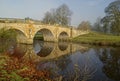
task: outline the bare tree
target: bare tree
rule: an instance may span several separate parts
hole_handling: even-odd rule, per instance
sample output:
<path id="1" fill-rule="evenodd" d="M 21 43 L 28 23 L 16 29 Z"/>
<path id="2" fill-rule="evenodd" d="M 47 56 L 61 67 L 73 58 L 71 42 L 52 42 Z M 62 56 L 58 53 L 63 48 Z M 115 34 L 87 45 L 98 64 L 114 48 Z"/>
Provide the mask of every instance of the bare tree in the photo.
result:
<path id="1" fill-rule="evenodd" d="M 101 21 L 101 17 L 99 17 L 95 20 L 97 21 L 93 24 L 92 29 L 93 31 L 102 32 L 103 32 L 103 27 Z"/>
<path id="2" fill-rule="evenodd" d="M 52 16 L 50 12 L 46 12 L 45 15 L 44 20 L 43 18 L 43 23 L 47 24 L 51 24 L 52 17 L 51 19 Z"/>
<path id="3" fill-rule="evenodd" d="M 69 7 L 65 4 L 62 5 L 56 9 L 53 9 L 49 12 L 47 12 L 45 13 L 45 17 L 43 19 L 43 23 L 50 24 L 57 24 L 66 26 L 70 25 L 71 18 L 72 12 L 73 11 L 70 11 Z"/>
<path id="4" fill-rule="evenodd" d="M 72 12 L 66 4 L 61 5 L 58 9 L 57 7 L 56 12 L 57 24 L 65 25 L 65 26 L 70 24 Z"/>
<path id="5" fill-rule="evenodd" d="M 83 30 L 86 31 L 90 30 L 91 26 L 90 22 L 88 21 L 83 21 L 79 24 L 78 28 L 79 30 Z"/>

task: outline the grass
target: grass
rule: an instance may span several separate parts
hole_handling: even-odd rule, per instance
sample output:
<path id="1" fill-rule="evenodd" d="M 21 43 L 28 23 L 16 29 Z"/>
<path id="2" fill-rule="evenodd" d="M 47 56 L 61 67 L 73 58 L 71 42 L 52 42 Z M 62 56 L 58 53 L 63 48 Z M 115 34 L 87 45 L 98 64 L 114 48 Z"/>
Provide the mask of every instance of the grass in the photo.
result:
<path id="1" fill-rule="evenodd" d="M 35 39 L 40 40 L 44 40 L 43 35 L 41 34 L 36 34 L 34 38 Z"/>
<path id="2" fill-rule="evenodd" d="M 108 34 L 99 33 L 95 32 L 90 32 L 89 34 L 81 35 L 71 40 L 74 42 L 87 44 L 98 45 L 111 46 L 120 46 L 120 36 L 115 36 Z"/>

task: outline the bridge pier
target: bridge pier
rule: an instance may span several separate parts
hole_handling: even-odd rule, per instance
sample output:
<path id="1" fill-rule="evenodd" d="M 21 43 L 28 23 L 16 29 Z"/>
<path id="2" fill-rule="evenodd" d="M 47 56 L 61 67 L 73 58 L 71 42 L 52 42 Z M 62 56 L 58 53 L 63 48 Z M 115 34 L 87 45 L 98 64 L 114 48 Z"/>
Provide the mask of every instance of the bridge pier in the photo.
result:
<path id="1" fill-rule="evenodd" d="M 33 44 L 33 38 L 17 38 L 17 43 L 26 44 Z M 44 41 L 45 41 L 49 42 L 47 41 L 52 42 L 58 42 L 58 41 L 57 37 L 56 39 L 52 38 L 45 38 Z"/>
<path id="2" fill-rule="evenodd" d="M 51 42 L 58 42 L 58 39 L 51 36 L 44 36 L 44 41 Z"/>
<path id="3" fill-rule="evenodd" d="M 33 44 L 33 39 L 28 39 L 26 43 L 24 44 Z"/>
<path id="4" fill-rule="evenodd" d="M 54 42 L 58 42 L 58 39 L 54 39 Z"/>
<path id="5" fill-rule="evenodd" d="M 26 38 L 28 39 L 17 40 L 18 43 L 25 44 L 33 44 L 33 39 Z"/>

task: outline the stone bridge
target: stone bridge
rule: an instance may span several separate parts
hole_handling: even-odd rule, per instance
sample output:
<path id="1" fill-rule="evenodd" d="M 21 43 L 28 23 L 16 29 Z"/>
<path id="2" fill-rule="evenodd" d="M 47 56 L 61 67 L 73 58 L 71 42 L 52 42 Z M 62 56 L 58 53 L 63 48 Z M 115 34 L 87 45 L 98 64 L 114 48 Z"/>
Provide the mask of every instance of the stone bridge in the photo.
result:
<path id="1" fill-rule="evenodd" d="M 31 23 L 0 23 L 0 28 L 6 28 L 8 30 L 12 29 L 18 31 L 19 35 L 18 33 L 17 38 L 18 43 L 20 43 L 33 44 L 33 40 L 37 32 L 41 32 L 43 35 L 44 41 L 51 41 L 58 42 L 59 39 L 70 39 L 76 37 L 76 36 L 88 33 L 87 31 L 81 31 L 74 28 L 66 27 L 64 27 L 56 25 L 46 25 L 44 24 L 38 25 Z"/>

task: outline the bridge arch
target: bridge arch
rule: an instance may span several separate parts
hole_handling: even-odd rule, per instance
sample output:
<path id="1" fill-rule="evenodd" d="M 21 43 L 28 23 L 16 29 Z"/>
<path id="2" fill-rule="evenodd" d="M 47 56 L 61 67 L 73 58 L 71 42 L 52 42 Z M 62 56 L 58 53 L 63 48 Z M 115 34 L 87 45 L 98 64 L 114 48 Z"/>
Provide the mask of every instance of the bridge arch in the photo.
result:
<path id="1" fill-rule="evenodd" d="M 68 39 L 69 37 L 69 36 L 68 32 L 63 31 L 59 33 L 58 38 L 59 41 L 63 41 Z"/>
<path id="2" fill-rule="evenodd" d="M 36 38 L 40 39 L 38 38 L 43 37 L 43 40 L 46 41 L 54 41 L 54 36 L 53 32 L 49 29 L 45 28 L 42 28 L 38 30 L 35 32 L 34 38 L 38 39 Z"/>
<path id="3" fill-rule="evenodd" d="M 26 36 L 27 37 L 28 37 L 27 34 L 27 32 L 23 30 L 21 26 L 16 26 L 18 27 L 13 26 L 9 26 L 5 28 L 7 29 L 5 30 L 15 30 L 20 32 Z M 24 27 L 24 26 L 23 25 L 23 27 Z"/>
<path id="4" fill-rule="evenodd" d="M 15 28 L 8 28 L 10 29 L 6 29 L 6 31 L 12 31 L 10 30 L 14 31 L 16 35 L 15 39 L 16 39 L 18 43 L 25 43 L 27 39 L 27 34 L 23 32 L 25 31 Z"/>

